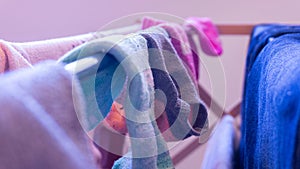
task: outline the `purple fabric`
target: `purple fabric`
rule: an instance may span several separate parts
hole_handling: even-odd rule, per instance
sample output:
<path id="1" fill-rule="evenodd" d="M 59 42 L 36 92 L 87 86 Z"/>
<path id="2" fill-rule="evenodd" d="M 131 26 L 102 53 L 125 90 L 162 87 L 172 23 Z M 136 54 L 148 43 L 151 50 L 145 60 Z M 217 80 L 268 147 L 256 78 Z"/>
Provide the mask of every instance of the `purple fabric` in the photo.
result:
<path id="1" fill-rule="evenodd" d="M 1 84 L 0 89 L 0 105 L 1 109 L 0 118 L 0 130 L 1 136 L 0 143 L 1 147 L 0 156 L 0 168 L 5 168 L 16 169 L 23 168 L 38 169 L 42 168 L 51 169 L 55 169 L 59 168 L 66 169 L 72 168 L 76 169 L 87 168 L 96 169 L 96 164 L 88 139 L 79 122 L 80 115 L 82 104 L 80 96 L 80 92 L 75 85 L 72 91 L 72 79 L 70 74 L 65 71 L 63 67 L 52 62 L 48 62 L 38 65 L 32 69 L 25 69 L 10 73 L 0 76 L 0 80 Z"/>

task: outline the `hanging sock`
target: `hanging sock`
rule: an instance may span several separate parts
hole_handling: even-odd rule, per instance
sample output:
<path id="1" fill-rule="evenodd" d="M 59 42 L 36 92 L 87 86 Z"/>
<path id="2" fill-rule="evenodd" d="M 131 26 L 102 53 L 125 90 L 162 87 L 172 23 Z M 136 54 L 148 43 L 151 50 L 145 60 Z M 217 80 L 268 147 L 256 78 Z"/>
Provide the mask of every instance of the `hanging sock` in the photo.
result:
<path id="1" fill-rule="evenodd" d="M 217 28 L 209 18 L 190 17 L 185 20 L 185 21 L 184 25 L 189 35 L 190 36 L 192 36 L 192 32 L 189 31 L 192 30 L 196 33 L 198 38 L 200 42 L 201 47 L 204 53 L 205 53 L 210 56 L 219 56 L 221 55 L 223 51 L 221 41 L 219 37 L 218 29 Z M 192 39 L 189 43 L 195 43 Z"/>

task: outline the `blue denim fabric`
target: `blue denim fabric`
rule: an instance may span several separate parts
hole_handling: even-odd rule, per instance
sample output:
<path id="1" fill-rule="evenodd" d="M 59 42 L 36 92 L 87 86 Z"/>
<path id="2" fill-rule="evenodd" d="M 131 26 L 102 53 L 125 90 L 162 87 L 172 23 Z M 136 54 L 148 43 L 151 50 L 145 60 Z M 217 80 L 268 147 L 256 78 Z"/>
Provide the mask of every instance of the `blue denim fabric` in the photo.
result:
<path id="1" fill-rule="evenodd" d="M 300 26 L 274 25 L 261 25 L 254 28 L 252 35 L 247 58 L 243 100 L 242 107 L 242 135 L 239 152 L 238 163 L 237 168 L 300 168 L 299 158 L 300 156 L 298 142 L 299 138 L 298 130 L 300 114 L 300 44 Z"/>
<path id="2" fill-rule="evenodd" d="M 251 39 L 249 45 L 247 57 L 246 66 L 246 76 L 251 69 L 251 68 L 258 55 L 261 51 L 268 43 L 270 41 L 273 39 L 285 34 L 294 33 L 299 33 L 300 31 L 300 26 L 292 25 L 269 24 L 268 24 L 262 24 L 255 27 L 254 28 L 251 35 Z"/>

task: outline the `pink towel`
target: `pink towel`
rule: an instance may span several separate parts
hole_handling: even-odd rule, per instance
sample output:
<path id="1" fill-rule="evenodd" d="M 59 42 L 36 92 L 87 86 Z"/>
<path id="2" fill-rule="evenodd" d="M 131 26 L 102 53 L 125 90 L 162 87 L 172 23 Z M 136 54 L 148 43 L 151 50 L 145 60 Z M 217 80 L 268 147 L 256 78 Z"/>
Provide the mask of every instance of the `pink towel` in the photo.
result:
<path id="1" fill-rule="evenodd" d="M 89 40 L 93 39 L 93 34 L 85 34 L 81 35 L 63 38 L 54 39 L 42 41 L 19 43 L 8 42 L 0 39 L 0 73 L 7 71 L 15 70 L 19 68 L 30 67 L 35 64 L 41 61 L 46 60 L 56 60 L 75 47 Z"/>
<path id="2" fill-rule="evenodd" d="M 188 39 L 187 35 L 182 26 L 172 23 L 168 23 L 165 21 L 163 21 L 148 17 L 144 17 L 142 21 L 142 29 L 146 29 L 150 27 L 158 25 L 159 26 L 165 29 L 168 33 L 171 39 L 172 44 L 174 47 L 179 56 L 183 61 L 190 72 L 192 78 L 195 83 L 197 84 L 199 67 L 194 61 L 193 55 Z"/>

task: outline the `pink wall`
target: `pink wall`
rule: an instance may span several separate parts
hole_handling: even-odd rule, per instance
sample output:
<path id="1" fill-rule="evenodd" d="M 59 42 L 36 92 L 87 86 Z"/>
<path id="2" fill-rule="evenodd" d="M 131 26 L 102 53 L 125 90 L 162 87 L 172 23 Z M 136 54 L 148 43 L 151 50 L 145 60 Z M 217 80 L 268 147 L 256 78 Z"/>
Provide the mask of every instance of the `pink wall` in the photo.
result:
<path id="1" fill-rule="evenodd" d="M 33 0 L 22 1 L 16 0 L 1 0 L 0 3 L 1 8 L 0 13 L 0 38 L 10 41 L 32 41 L 78 34 L 96 31 L 113 20 L 131 14 L 138 12 L 163 12 L 182 17 L 193 16 L 204 16 L 212 18 L 217 23 L 259 23 L 263 22 L 300 23 L 300 18 L 299 11 L 300 1 L 295 0 L 279 1 L 269 0 L 265 1 L 257 0 L 248 1 L 240 0 L 201 0 L 182 1 L 166 0 L 162 1 L 156 0 L 149 1 L 133 0 L 122 1 L 112 0 L 107 1 L 93 0 L 47 0 L 49 1 Z M 202 55 L 202 62 L 210 73 L 213 79 L 212 83 L 217 84 L 213 96 L 220 104 L 224 104 L 227 111 L 240 100 L 242 91 L 245 57 L 247 50 L 248 36 L 222 36 L 224 48 L 224 54 L 221 59 L 211 58 Z M 194 152 L 176 167 L 180 169 L 188 168 L 192 169 L 200 167 L 204 147 L 202 146 Z M 201 75 L 202 75 L 201 82 L 208 90 L 211 84 L 204 68 L 202 68 Z M 182 149 L 191 140 L 187 140 L 177 149 Z M 134 22 L 133 19 L 128 22 L 121 22 L 120 25 L 127 25 Z M 224 67 L 219 67 L 221 63 Z M 225 75 L 225 81 L 223 75 Z"/>

